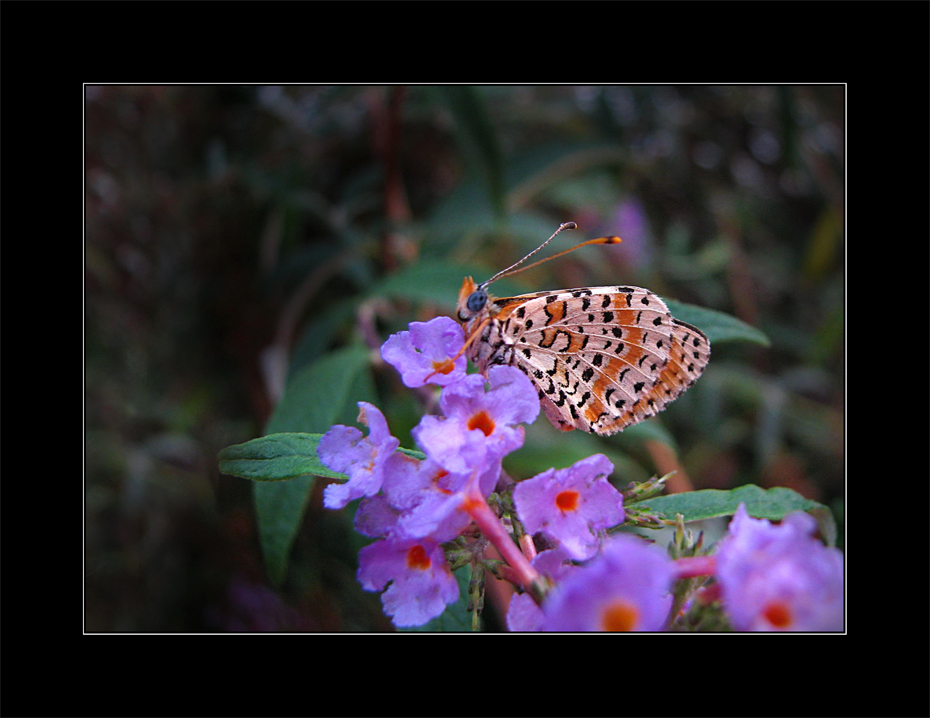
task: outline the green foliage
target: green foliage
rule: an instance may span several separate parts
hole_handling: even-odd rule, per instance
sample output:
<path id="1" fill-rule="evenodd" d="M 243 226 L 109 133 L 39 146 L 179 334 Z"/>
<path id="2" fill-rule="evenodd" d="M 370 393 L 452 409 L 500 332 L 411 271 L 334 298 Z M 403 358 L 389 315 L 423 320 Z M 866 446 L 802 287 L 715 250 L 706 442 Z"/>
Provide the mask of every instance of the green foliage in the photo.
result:
<path id="1" fill-rule="evenodd" d="M 346 475 L 329 469 L 319 459 L 317 449 L 322 435 L 305 433 L 277 433 L 258 438 L 244 443 L 228 447 L 219 453 L 220 470 L 226 474 L 255 481 L 283 481 L 306 475 L 312 475 L 346 481 Z M 422 452 L 400 448 L 403 453 L 418 459 L 426 458 Z"/>
<path id="2" fill-rule="evenodd" d="M 376 396 L 371 382 L 369 350 L 360 346 L 352 346 L 334 351 L 311 363 L 290 380 L 266 427 L 267 432 L 272 434 L 287 431 L 295 431 L 311 433 L 324 433 L 334 423 L 347 419 L 346 423 L 353 422 L 358 413 L 357 401 L 376 401 Z"/>
<path id="3" fill-rule="evenodd" d="M 323 433 L 334 423 L 354 424 L 358 401 L 375 399 L 369 368 L 369 352 L 362 347 L 349 347 L 328 354 L 307 366 L 291 379 L 267 426 L 271 435 L 280 435 L 284 432 Z M 281 584 L 286 575 L 290 549 L 301 524 L 308 499 L 313 486 L 313 476 L 301 475 L 291 481 L 276 480 L 270 477 L 293 471 L 301 459 L 294 451 L 307 450 L 308 440 L 285 441 L 262 441 L 252 447 L 259 450 L 258 458 L 248 458 L 245 451 L 234 452 L 227 459 L 239 462 L 248 462 L 247 469 L 259 462 L 276 472 L 253 484 L 253 489 L 261 543 L 269 575 L 274 583 Z M 244 463 L 236 463 L 235 468 L 242 467 Z"/>
<path id="4" fill-rule="evenodd" d="M 269 435 L 240 444 L 228 447 L 219 453 L 219 466 L 222 473 L 257 481 L 277 481 L 286 480 L 307 474 L 345 480 L 345 475 L 328 469 L 320 461 L 317 455 L 317 448 L 321 435 L 302 433 L 278 433 Z"/>
<path id="5" fill-rule="evenodd" d="M 733 515 L 740 503 L 745 503 L 750 515 L 771 520 L 780 520 L 787 513 L 798 510 L 807 510 L 822 506 L 817 502 L 806 499 L 793 490 L 782 487 L 777 487 L 767 490 L 751 483 L 732 490 L 716 490 L 710 489 L 693 491 L 652 498 L 639 503 L 640 508 L 644 506 L 670 517 L 680 512 L 688 522 L 724 516 Z"/>
<path id="6" fill-rule="evenodd" d="M 673 300 L 665 299 L 666 304 L 674 317 L 701 329 L 710 340 L 712 348 L 718 344 L 728 342 L 745 342 L 757 344 L 766 347 L 770 345 L 770 341 L 762 331 L 730 315 L 714 310 Z"/>
<path id="7" fill-rule="evenodd" d="M 821 533 L 828 544 L 834 545 L 836 536 L 836 525 L 828 508 L 818 502 L 805 498 L 793 490 L 783 487 L 774 487 L 766 490 L 752 483 L 730 490 L 720 490 L 706 489 L 655 497 L 636 503 L 637 510 L 645 509 L 672 519 L 677 514 L 681 514 L 686 522 L 691 522 L 733 515 L 740 503 L 745 503 L 748 514 L 754 517 L 777 521 L 793 511 L 809 511 L 818 521 Z"/>

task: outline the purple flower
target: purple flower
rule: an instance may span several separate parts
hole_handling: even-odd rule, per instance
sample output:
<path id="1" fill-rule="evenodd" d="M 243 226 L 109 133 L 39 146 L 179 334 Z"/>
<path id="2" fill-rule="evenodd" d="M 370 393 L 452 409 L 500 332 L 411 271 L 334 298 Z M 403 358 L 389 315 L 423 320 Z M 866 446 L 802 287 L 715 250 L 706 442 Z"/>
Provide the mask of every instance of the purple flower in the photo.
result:
<path id="1" fill-rule="evenodd" d="M 623 254 L 624 260 L 638 267 L 647 266 L 651 259 L 651 250 L 650 231 L 647 218 L 642 204 L 635 198 L 630 198 L 622 201 L 616 208 L 611 219 L 611 224 L 623 238 L 625 250 Z"/>
<path id="2" fill-rule="evenodd" d="M 451 473 L 430 459 L 419 461 L 408 458 L 408 463 L 405 471 L 393 473 L 385 482 L 383 488 L 385 496 L 391 505 L 400 511 L 397 530 L 407 536 L 415 538 L 430 537 L 439 541 L 448 541 L 456 536 L 471 522 L 471 518 L 462 508 L 466 490 L 471 480 L 471 473 Z"/>
<path id="3" fill-rule="evenodd" d="M 382 538 L 397 533 L 397 525 L 400 518 L 401 512 L 391 505 L 383 494 L 380 493 L 372 497 L 363 498 L 355 514 L 354 523 L 355 529 L 364 536 L 375 538 Z"/>
<path id="4" fill-rule="evenodd" d="M 543 607 L 545 617 L 541 627 L 545 631 L 656 631 L 663 630 L 671 602 L 669 591 L 673 576 L 673 563 L 666 554 L 632 536 L 617 536 L 604 544 L 600 554 L 582 567 L 569 573 L 550 593 Z"/>
<path id="5" fill-rule="evenodd" d="M 369 435 L 365 438 L 357 428 L 340 425 L 333 426 L 321 439 L 318 448 L 318 456 L 325 465 L 334 471 L 346 473 L 350 479 L 346 483 L 328 485 L 324 491 L 324 505 L 332 510 L 342 508 L 352 500 L 364 496 L 374 496 L 380 489 L 383 481 L 385 463 L 399 446 L 399 440 L 391 436 L 387 423 L 382 413 L 374 406 L 365 402 L 358 402 L 360 410 L 358 421 L 370 427 Z"/>
<path id="6" fill-rule="evenodd" d="M 429 383 L 445 386 L 458 381 L 466 375 L 467 360 L 464 353 L 452 360 L 460 351 L 464 343 L 464 332 L 457 322 L 448 317 L 440 316 L 426 322 L 412 322 L 409 326 L 409 331 L 402 331 L 389 337 L 382 347 L 381 353 L 384 360 L 394 366 L 401 374 L 402 380 L 407 387 L 419 387 Z"/>
<path id="7" fill-rule="evenodd" d="M 559 542 L 575 559 L 584 560 L 592 557 L 596 552 L 604 529 L 623 523 L 624 517 L 622 494 L 610 484 L 607 478 L 614 468 L 611 462 L 601 453 L 579 461 L 572 466 L 562 470 L 550 469 L 532 478 L 519 482 L 514 489 L 514 499 L 519 517 L 528 533 L 543 532 L 546 536 Z"/>
<path id="8" fill-rule="evenodd" d="M 723 603 L 734 628 L 741 631 L 842 631 L 844 615 L 843 596 L 843 559 L 840 550 L 827 547 L 813 536 L 817 521 L 801 511 L 788 514 L 778 526 L 766 520 L 751 518 L 741 503 L 716 553 L 717 580 L 720 585 Z"/>
<path id="9" fill-rule="evenodd" d="M 529 379 L 520 370 L 510 366 L 492 366 L 488 372 L 489 390 L 485 391 L 485 379 L 479 375 L 469 375 L 444 389 L 439 402 L 445 417 L 425 416 L 412 432 L 417 442 L 430 457 L 449 472 L 462 473 L 478 470 L 482 473 L 492 464 L 522 445 L 524 437 L 522 423 L 531 423 L 538 415 L 540 407 L 536 391 Z"/>
<path id="10" fill-rule="evenodd" d="M 259 583 L 255 583 L 241 576 L 236 576 L 231 581 L 228 588 L 228 607 L 221 612 L 212 608 L 208 610 L 208 617 L 211 622 L 221 622 L 222 630 L 233 632 L 243 631 L 252 632 L 311 631 L 320 630 L 313 622 L 292 607 L 286 604 L 275 591 Z"/>
<path id="11" fill-rule="evenodd" d="M 392 617 L 393 623 L 399 627 L 422 625 L 443 612 L 447 604 L 457 601 L 460 590 L 447 562 L 441 545 L 432 539 L 401 539 L 389 538 L 377 541 L 361 549 L 359 556 L 358 579 L 365 590 L 379 591 L 390 585 L 382 595 L 382 603 L 386 614 Z"/>
<path id="12" fill-rule="evenodd" d="M 473 482 L 477 482 L 479 490 L 486 496 L 494 487 L 500 471 L 499 463 L 491 467 L 483 475 L 475 477 L 470 473 L 450 473 L 430 459 L 420 460 L 396 451 L 386 462 L 383 471 L 384 478 L 381 493 L 363 500 L 355 514 L 355 527 L 361 534 L 375 538 L 391 537 L 398 538 L 431 538 L 441 542 L 455 539 L 472 520 L 464 507 L 467 494 Z"/>

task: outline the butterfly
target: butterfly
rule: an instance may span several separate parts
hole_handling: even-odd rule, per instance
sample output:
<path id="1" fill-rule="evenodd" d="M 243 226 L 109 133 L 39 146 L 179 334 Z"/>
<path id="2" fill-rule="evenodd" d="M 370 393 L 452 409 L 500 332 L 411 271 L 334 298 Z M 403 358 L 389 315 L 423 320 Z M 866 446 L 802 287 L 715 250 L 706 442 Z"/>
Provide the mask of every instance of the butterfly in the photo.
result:
<path id="1" fill-rule="evenodd" d="M 539 262 L 516 269 L 563 230 L 578 228 L 574 221 L 562 224 L 548 240 L 517 262 L 477 286 L 471 276 L 464 279 L 456 307 L 457 318 L 465 329 L 467 355 L 482 373 L 495 364 L 513 365 L 525 373 L 537 389 L 542 409 L 552 424 L 563 431 L 577 429 L 606 437 L 655 414 L 694 383 L 706 367 L 710 354 L 710 342 L 698 328 L 674 318 L 663 300 L 647 289 L 623 285 L 575 288 L 496 298 L 487 292 L 488 285 L 500 278 L 536 266 Z M 548 261 L 588 244 L 617 244 L 621 238 L 612 236 L 590 240 L 542 261 Z"/>

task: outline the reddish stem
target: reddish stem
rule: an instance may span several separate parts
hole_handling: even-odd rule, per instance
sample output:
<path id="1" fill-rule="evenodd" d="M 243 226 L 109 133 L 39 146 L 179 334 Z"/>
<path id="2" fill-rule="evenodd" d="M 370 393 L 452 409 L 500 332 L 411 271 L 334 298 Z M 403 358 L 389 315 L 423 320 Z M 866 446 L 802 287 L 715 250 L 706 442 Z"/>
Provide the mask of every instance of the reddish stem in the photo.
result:
<path id="1" fill-rule="evenodd" d="M 716 569 L 714 556 L 697 556 L 680 558 L 675 561 L 676 578 L 688 578 L 707 575 L 713 575 Z"/>
<path id="2" fill-rule="evenodd" d="M 485 499 L 476 489 L 471 489 L 468 494 L 463 506 L 478 526 L 482 533 L 497 549 L 501 556 L 513 571 L 517 581 L 537 602 L 541 601 L 545 592 L 545 582 L 543 578 L 529 562 L 487 503 Z"/>

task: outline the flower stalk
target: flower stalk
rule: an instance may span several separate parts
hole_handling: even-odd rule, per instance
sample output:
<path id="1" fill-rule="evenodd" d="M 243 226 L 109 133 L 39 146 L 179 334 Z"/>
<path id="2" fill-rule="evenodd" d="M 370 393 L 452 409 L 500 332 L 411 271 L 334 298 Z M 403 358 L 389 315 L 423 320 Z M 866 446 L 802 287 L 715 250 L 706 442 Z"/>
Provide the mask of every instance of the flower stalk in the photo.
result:
<path id="1" fill-rule="evenodd" d="M 471 488 L 463 505 L 464 510 L 469 514 L 484 535 L 497 549 L 512 571 L 517 581 L 533 598 L 537 603 L 541 603 L 547 589 L 547 583 L 543 577 L 530 563 L 506 530 L 500 520 L 493 512 L 485 499 L 477 489 Z"/>

